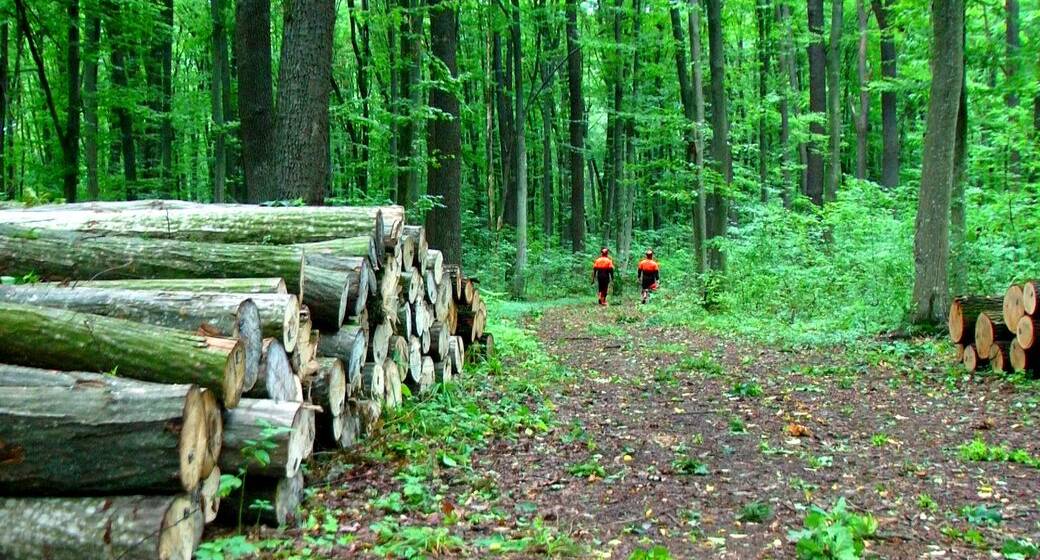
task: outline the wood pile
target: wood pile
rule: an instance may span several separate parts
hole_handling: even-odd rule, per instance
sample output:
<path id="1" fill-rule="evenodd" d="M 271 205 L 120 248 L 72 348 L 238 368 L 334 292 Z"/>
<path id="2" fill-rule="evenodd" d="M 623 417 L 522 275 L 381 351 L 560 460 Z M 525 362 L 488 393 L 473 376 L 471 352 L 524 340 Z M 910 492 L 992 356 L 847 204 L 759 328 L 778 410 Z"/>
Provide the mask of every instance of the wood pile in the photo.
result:
<path id="1" fill-rule="evenodd" d="M 462 373 L 465 360 L 493 351 L 493 337 L 485 331 L 488 310 L 472 279 L 428 245 L 422 226 L 406 225 L 402 207 L 273 207 L 199 204 L 177 200 L 74 204 L 0 210 L 0 348 L 0 517 L 8 529 L 0 540 L 0 558 L 191 558 L 206 525 L 219 518 L 256 520 L 258 512 L 247 508 L 259 498 L 272 506 L 258 513 L 267 524 L 292 522 L 306 485 L 301 468 L 316 448 L 348 448 L 377 431 L 386 409 L 400 406 L 406 394 L 419 394 Z M 244 512 L 237 497 L 220 508 L 220 474 L 245 474 Z M 11 279 L 37 276 L 39 282 L 12 285 Z"/>
<path id="2" fill-rule="evenodd" d="M 998 372 L 1020 372 L 1035 374 L 1040 371 L 1040 341 L 1035 329 L 1040 322 L 1040 295 L 1037 281 L 1028 281 L 1022 284 L 1012 284 L 1002 297 L 969 296 L 957 298 L 951 303 L 948 321 L 949 334 L 956 348 L 956 357 L 971 373 L 986 367 Z"/>

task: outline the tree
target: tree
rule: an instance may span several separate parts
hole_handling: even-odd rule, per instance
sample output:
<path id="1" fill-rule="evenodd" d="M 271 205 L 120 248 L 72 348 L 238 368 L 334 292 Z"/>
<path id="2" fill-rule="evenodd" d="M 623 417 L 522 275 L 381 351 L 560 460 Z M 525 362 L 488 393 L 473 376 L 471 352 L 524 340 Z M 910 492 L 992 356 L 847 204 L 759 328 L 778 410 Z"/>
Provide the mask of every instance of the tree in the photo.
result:
<path id="1" fill-rule="evenodd" d="M 840 100 L 839 78 L 841 73 L 841 42 L 843 19 L 843 0 L 832 0 L 832 8 L 830 37 L 827 64 L 827 94 L 828 116 L 830 148 L 829 167 L 825 189 L 827 198 L 834 199 L 840 184 L 842 172 L 841 163 L 841 141 L 842 119 Z"/>
<path id="2" fill-rule="evenodd" d="M 270 19 L 270 0 L 236 0 L 235 42 L 238 74 L 238 102 L 241 116 L 240 135 L 247 202 L 254 203 L 275 199 L 278 195 L 275 176 L 274 146 L 275 142 L 274 125 L 275 121 L 271 63 Z"/>
<path id="3" fill-rule="evenodd" d="M 729 141 L 729 122 L 727 110 L 727 97 L 725 87 L 725 65 L 721 7 L 722 0 L 707 0 L 709 40 L 710 98 L 712 109 L 712 134 L 711 153 L 719 173 L 727 186 L 733 182 L 732 156 Z M 707 210 L 708 240 L 725 237 L 728 223 L 728 204 L 726 195 L 720 185 L 716 185 L 711 194 Z M 709 267 L 716 270 L 725 270 L 725 261 L 724 254 L 716 244 L 710 244 L 708 250 Z"/>
<path id="4" fill-rule="evenodd" d="M 582 63 L 582 54 L 577 23 L 577 0 L 566 0 L 568 68 L 569 116 L 569 168 L 571 216 L 570 223 L 570 233 L 573 251 L 577 253 L 584 250 L 585 219 L 584 180 L 584 148 L 585 110 L 582 83 L 583 76 Z"/>
<path id="5" fill-rule="evenodd" d="M 823 158 L 820 146 L 820 139 L 824 133 L 822 122 L 825 118 L 826 104 L 826 92 L 825 75 L 826 59 L 824 51 L 823 28 L 823 0 L 807 0 L 808 25 L 811 36 L 807 49 L 809 64 L 809 108 L 813 118 L 810 125 L 811 140 L 808 144 L 808 156 L 806 176 L 805 194 L 817 205 L 823 204 L 825 190 L 824 181 Z"/>
<path id="6" fill-rule="evenodd" d="M 755 11 L 757 34 L 756 50 L 758 69 L 758 99 L 759 103 L 758 112 L 758 166 L 760 197 L 761 203 L 767 203 L 769 194 L 768 167 L 767 163 L 769 155 L 768 140 L 767 113 L 768 102 L 767 97 L 767 85 L 769 73 L 769 48 L 767 18 L 769 7 L 767 2 L 762 0 L 756 0 L 756 7 Z"/>
<path id="7" fill-rule="evenodd" d="M 213 186 L 213 202 L 223 203 L 225 199 L 225 182 L 227 167 L 227 158 L 225 148 L 225 127 L 222 92 L 224 80 L 224 74 L 227 70 L 227 47 L 223 19 L 223 0 L 210 0 L 211 18 L 213 26 L 211 38 L 212 56 L 210 84 L 213 127 L 213 133 L 215 137 L 212 166 Z"/>
<path id="8" fill-rule="evenodd" d="M 400 88 L 400 97 L 397 101 L 397 114 L 400 121 L 397 140 L 397 178 L 396 195 L 398 204 L 409 208 L 418 198 L 418 174 L 415 162 L 416 152 L 415 142 L 417 117 L 419 101 L 420 59 L 420 41 L 422 34 L 423 19 L 416 0 L 400 0 L 400 8 L 402 12 L 400 19 L 400 62 L 398 83 Z"/>
<path id="9" fill-rule="evenodd" d="M 694 164 L 695 181 L 694 230 L 694 244 L 696 269 L 700 274 L 707 271 L 706 199 L 703 179 L 704 157 L 704 141 L 702 131 L 705 119 L 705 107 L 703 89 L 703 74 L 700 14 L 701 10 L 699 0 L 690 0 L 690 8 L 688 19 L 692 73 L 692 91 L 694 111 L 693 146 L 695 151 Z"/>
<path id="10" fill-rule="evenodd" d="M 859 36 L 857 52 L 857 74 L 859 82 L 859 106 L 854 115 L 854 122 L 857 134 L 856 153 L 856 178 L 862 180 L 867 179 L 867 160 L 869 145 L 868 133 L 869 129 L 870 96 L 869 89 L 869 76 L 867 56 L 868 40 L 868 15 L 865 4 L 866 0 L 856 0 L 857 21 Z"/>
<path id="11" fill-rule="evenodd" d="M 707 265 L 705 234 L 706 227 L 703 184 L 700 179 L 699 167 L 702 162 L 699 155 L 700 148 L 697 138 L 699 134 L 695 102 L 695 92 L 690 80 L 689 68 L 686 62 L 682 24 L 677 5 L 672 5 L 670 9 L 671 28 L 675 45 L 675 58 L 681 105 L 689 125 L 685 132 L 686 154 L 687 164 L 694 168 L 697 178 L 693 216 L 694 220 L 694 245 L 695 261 L 698 272 L 703 272 Z M 691 34 L 691 48 L 695 71 L 700 54 L 699 21 L 699 8 L 695 0 L 691 6 L 691 20 L 689 25 Z M 700 108 L 703 110 L 703 100 Z"/>
<path id="12" fill-rule="evenodd" d="M 897 76 L 897 68 L 895 39 L 893 35 L 895 31 L 889 24 L 887 15 L 893 0 L 872 0 L 872 7 L 881 33 L 880 48 L 881 72 L 884 79 L 889 83 L 889 87 L 883 90 L 881 96 L 883 152 L 882 157 L 882 185 L 890 188 L 898 186 L 900 178 L 900 136 L 896 92 L 891 89 Z"/>
<path id="13" fill-rule="evenodd" d="M 286 199 L 301 198 L 309 204 L 322 204 L 331 179 L 329 156 L 329 99 L 332 81 L 331 74 L 333 33 L 335 18 L 335 0 L 297 0 L 286 4 L 277 98 L 278 121 L 276 138 L 277 174 L 280 198 Z"/>
<path id="14" fill-rule="evenodd" d="M 517 238 L 516 243 L 517 253 L 512 276 L 512 296 L 521 300 L 525 295 L 525 279 L 527 255 L 527 172 L 526 127 L 526 107 L 524 103 L 524 80 L 522 54 L 521 13 L 519 0 L 511 0 L 511 40 L 513 48 L 514 77 L 514 95 L 516 126 L 516 190 L 515 203 Z"/>
<path id="15" fill-rule="evenodd" d="M 1005 97 L 1006 105 L 1013 121 L 1015 111 L 1019 105 L 1019 98 L 1016 81 L 1019 68 L 1019 60 L 1021 44 L 1019 33 L 1019 0 L 1006 0 L 1005 4 L 1006 20 L 1006 41 L 1005 74 L 1007 81 Z M 1015 147 L 1011 147 L 1009 155 L 1010 168 L 1015 173 L 1018 169 L 1020 156 L 1018 151 Z"/>
<path id="16" fill-rule="evenodd" d="M 371 116 L 370 105 L 369 68 L 372 57 L 370 41 L 369 8 L 369 0 L 361 0 L 361 22 L 358 21 L 354 0 L 348 0 L 348 10 L 351 34 L 351 43 L 356 63 L 356 77 L 358 92 L 362 107 L 361 123 L 359 127 L 357 152 L 358 157 L 356 177 L 358 189 L 362 193 L 368 193 L 369 153 L 369 124 Z M 360 35 L 361 41 L 357 41 Z"/>
<path id="17" fill-rule="evenodd" d="M 960 99 L 962 86 L 964 5 L 963 0 L 936 0 L 931 7 L 933 32 L 932 59 L 932 82 L 928 110 L 914 244 L 915 275 L 913 292 L 912 321 L 916 323 L 937 323 L 944 319 L 949 302 L 948 279 L 950 203 L 955 171 L 955 150 Z"/>
<path id="18" fill-rule="evenodd" d="M 100 16 L 96 9 L 88 12 L 86 19 L 86 28 L 83 65 L 83 118 L 85 122 L 84 133 L 84 157 L 87 168 L 87 195 L 89 200 L 98 200 L 100 192 L 98 169 L 98 87 L 98 67 L 101 24 Z M 5 22 L 0 30 L 1 53 L 0 70 L 5 74 L 0 80 L 0 86 L 6 93 L 7 83 L 6 70 L 7 40 L 7 25 Z M 0 108 L 6 116 L 6 95 L 0 95 Z M 3 132 L 0 132 L 0 155 L 3 151 Z M 0 169 L 4 168 L 0 159 Z"/>
<path id="19" fill-rule="evenodd" d="M 796 60 L 797 56 L 793 39 L 792 18 L 787 0 L 778 0 L 777 17 L 783 28 L 783 35 L 780 59 L 780 64 L 787 79 L 782 81 L 786 83 L 782 90 L 780 105 L 781 120 L 780 141 L 783 149 L 782 172 L 784 187 L 782 194 L 785 207 L 790 207 L 791 191 L 789 187 L 791 171 L 795 164 L 790 144 L 791 130 L 791 116 L 797 117 L 799 113 L 800 81 Z M 801 167 L 797 179 L 797 192 L 806 193 L 806 177 L 807 147 L 805 143 L 797 143 L 798 163 Z"/>
<path id="20" fill-rule="evenodd" d="M 427 237 L 431 246 L 441 249 L 446 263 L 461 265 L 462 260 L 460 184 L 462 151 L 461 144 L 459 102 L 453 91 L 453 82 L 458 79 L 457 55 L 458 15 L 450 0 L 430 0 L 430 42 L 432 54 L 437 62 L 431 77 L 436 83 L 430 94 L 430 106 L 437 113 L 429 125 L 429 155 L 427 192 L 431 195 L 441 196 L 441 204 L 430 212 L 426 219 Z"/>

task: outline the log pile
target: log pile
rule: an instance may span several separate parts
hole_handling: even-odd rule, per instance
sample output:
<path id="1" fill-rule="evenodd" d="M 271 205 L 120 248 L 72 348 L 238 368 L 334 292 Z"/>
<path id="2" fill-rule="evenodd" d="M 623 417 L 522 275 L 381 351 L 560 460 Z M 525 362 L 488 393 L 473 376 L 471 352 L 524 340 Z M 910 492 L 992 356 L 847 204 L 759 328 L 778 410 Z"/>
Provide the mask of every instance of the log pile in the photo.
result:
<path id="1" fill-rule="evenodd" d="M 971 296 L 956 298 L 951 304 L 948 321 L 949 335 L 956 348 L 956 358 L 971 373 L 989 366 L 994 372 L 1009 372 L 1013 371 L 1034 374 L 1040 371 L 1040 341 L 1035 330 L 1040 321 L 1040 295 L 1036 281 L 1029 281 L 1022 284 L 1012 284 L 1002 297 L 989 297 Z"/>
<path id="2" fill-rule="evenodd" d="M 461 375 L 465 360 L 493 351 L 493 337 L 485 331 L 488 310 L 472 279 L 428 245 L 422 226 L 406 225 L 401 207 L 278 208 L 242 205 L 208 205 L 179 201 L 137 201 L 0 209 L 0 355 L 0 517 L 15 530 L 0 538 L 0 557 L 191 558 L 207 523 L 222 519 L 283 524 L 293 521 L 305 487 L 302 466 L 316 448 L 345 449 L 376 432 L 387 410 L 402 405 L 405 394 L 418 394 Z M 244 477 L 244 500 L 219 501 L 220 473 Z M 38 276 L 40 283 L 12 284 L 14 277 Z M 271 506 L 260 510 L 248 508 L 258 498 Z"/>

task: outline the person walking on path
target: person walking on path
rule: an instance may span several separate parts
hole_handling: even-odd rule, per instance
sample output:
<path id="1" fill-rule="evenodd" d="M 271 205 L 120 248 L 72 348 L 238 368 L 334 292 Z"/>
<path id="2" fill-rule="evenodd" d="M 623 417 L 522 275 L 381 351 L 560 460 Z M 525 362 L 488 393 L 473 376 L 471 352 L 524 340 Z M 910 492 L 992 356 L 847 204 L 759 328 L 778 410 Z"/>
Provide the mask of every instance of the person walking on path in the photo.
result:
<path id="1" fill-rule="evenodd" d="M 594 283 L 598 284 L 599 305 L 603 306 L 607 306 L 607 296 L 609 285 L 613 279 L 614 271 L 614 265 L 609 256 L 609 250 L 605 247 L 601 249 L 601 256 L 595 260 L 593 267 L 593 272 L 592 277 Z"/>
<path id="2" fill-rule="evenodd" d="M 642 291 L 642 304 L 648 303 L 651 291 L 655 291 L 658 288 L 660 275 L 658 263 L 654 260 L 654 254 L 652 250 L 647 250 L 645 254 L 645 258 L 640 261 L 637 270 L 637 277 L 640 283 Z"/>

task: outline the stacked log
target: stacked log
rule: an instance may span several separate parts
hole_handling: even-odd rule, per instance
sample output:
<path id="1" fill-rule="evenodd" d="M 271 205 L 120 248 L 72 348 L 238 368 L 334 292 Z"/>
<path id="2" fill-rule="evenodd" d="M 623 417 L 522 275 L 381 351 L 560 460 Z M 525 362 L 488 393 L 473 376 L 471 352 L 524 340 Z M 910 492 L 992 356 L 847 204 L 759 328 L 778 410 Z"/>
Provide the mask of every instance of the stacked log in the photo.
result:
<path id="1" fill-rule="evenodd" d="M 958 359 L 969 372 L 974 372 L 988 365 L 995 372 L 1006 372 L 1015 371 L 1033 374 L 1040 370 L 1040 343 L 1037 339 L 1037 327 L 1040 323 L 1040 315 L 1035 315 L 1040 308 L 1036 281 L 1010 285 L 1002 297 L 987 297 L 973 296 L 957 298 L 951 304 L 948 322 L 949 337 L 955 345 Z"/>
<path id="2" fill-rule="evenodd" d="M 487 309 L 472 279 L 428 245 L 423 227 L 405 224 L 401 207 L 272 207 L 202 204 L 179 201 L 136 201 L 0 209 L 0 275 L 41 277 L 38 284 L 0 286 L 0 514 L 15 530 L 0 538 L 0 557 L 191 558 L 206 524 L 221 519 L 282 524 L 293 521 L 305 487 L 302 465 L 316 448 L 344 449 L 377 432 L 388 410 L 403 406 L 405 398 L 461 376 L 465 360 L 491 353 L 493 338 L 485 332 Z M 242 494 L 221 507 L 218 491 L 221 474 L 245 478 Z M 273 508 L 248 509 L 255 499 L 267 500 Z"/>

